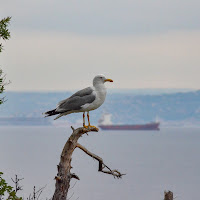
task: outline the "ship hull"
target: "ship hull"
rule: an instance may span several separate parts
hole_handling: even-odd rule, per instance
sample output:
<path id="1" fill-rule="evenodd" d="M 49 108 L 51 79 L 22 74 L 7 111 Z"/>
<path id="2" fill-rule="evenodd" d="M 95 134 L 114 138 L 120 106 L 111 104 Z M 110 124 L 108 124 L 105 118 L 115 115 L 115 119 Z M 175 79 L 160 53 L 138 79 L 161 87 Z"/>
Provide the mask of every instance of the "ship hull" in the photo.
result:
<path id="1" fill-rule="evenodd" d="M 150 123 L 148 124 L 144 124 L 128 125 L 99 125 L 99 127 L 103 130 L 160 130 L 159 127 L 160 123 Z"/>

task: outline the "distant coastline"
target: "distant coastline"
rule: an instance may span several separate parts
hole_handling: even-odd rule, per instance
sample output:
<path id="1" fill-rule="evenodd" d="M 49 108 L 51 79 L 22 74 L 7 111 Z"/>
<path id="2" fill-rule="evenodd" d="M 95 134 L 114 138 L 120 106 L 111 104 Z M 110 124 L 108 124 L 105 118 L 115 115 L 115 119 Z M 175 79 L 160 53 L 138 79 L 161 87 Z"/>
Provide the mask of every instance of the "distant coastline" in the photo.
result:
<path id="1" fill-rule="evenodd" d="M 125 92 L 116 91 L 112 93 L 112 90 L 108 92 L 106 101 L 99 109 L 91 112 L 91 120 L 92 124 L 97 124 L 100 117 L 104 111 L 112 114 L 112 120 L 114 124 L 146 124 L 154 121 L 158 121 L 161 123 L 161 127 L 200 127 L 200 90 L 183 92 L 183 90 L 176 93 L 168 93 L 162 94 L 162 88 L 159 94 L 153 94 L 151 90 L 147 91 L 143 90 L 144 94 L 136 94 L 137 92 L 134 88 L 131 93 L 130 90 Z M 4 92 L 7 100 L 0 108 L 0 125 L 14 125 L 51 126 L 59 126 L 69 124 L 78 124 L 82 118 L 80 113 L 75 114 L 63 117 L 61 119 L 55 120 L 51 117 L 45 119 L 42 113 L 55 107 L 60 100 L 65 99 L 73 93 L 67 92 Z"/>
<path id="2" fill-rule="evenodd" d="M 76 126 L 82 126 L 82 123 L 78 122 L 73 123 L 69 121 L 65 120 L 57 120 L 55 121 L 49 118 L 37 117 L 0 117 L 0 126 L 53 126 L 64 127 L 69 126 L 67 127 Z M 168 128 L 172 127 L 177 128 L 200 128 L 200 124 L 199 121 L 189 120 L 184 120 L 182 121 L 162 121 L 160 125 L 161 128 Z M 119 126 L 122 124 L 118 123 Z"/>

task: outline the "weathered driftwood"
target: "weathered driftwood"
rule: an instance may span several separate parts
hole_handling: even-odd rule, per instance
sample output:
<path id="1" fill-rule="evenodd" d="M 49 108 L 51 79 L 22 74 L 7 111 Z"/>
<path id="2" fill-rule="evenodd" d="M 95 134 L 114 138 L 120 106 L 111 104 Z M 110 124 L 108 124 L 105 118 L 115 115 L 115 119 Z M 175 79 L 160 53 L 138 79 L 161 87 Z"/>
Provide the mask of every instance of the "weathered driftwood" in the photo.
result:
<path id="1" fill-rule="evenodd" d="M 104 164 L 103 159 L 89 151 L 84 147 L 80 144 L 78 143 L 78 139 L 84 134 L 92 131 L 94 132 L 98 132 L 98 128 L 94 127 L 85 128 L 83 127 L 75 129 L 72 127 L 73 132 L 67 141 L 65 145 L 61 154 L 60 161 L 59 165 L 57 166 L 58 172 L 56 177 L 55 178 L 56 182 L 54 195 L 52 200 L 65 200 L 67 199 L 67 195 L 70 185 L 70 180 L 73 178 L 80 180 L 78 176 L 75 174 L 70 172 L 70 171 L 72 167 L 71 166 L 72 154 L 76 147 L 77 147 L 82 150 L 88 155 L 95 159 L 99 162 L 99 167 L 98 171 L 109 174 L 114 175 L 112 176 L 116 178 L 120 178 L 125 174 L 121 174 L 118 170 L 111 170 L 108 166 Z"/>
<path id="2" fill-rule="evenodd" d="M 173 200 L 174 199 L 173 196 L 173 192 L 170 191 L 166 192 L 165 190 L 164 195 L 164 200 Z"/>

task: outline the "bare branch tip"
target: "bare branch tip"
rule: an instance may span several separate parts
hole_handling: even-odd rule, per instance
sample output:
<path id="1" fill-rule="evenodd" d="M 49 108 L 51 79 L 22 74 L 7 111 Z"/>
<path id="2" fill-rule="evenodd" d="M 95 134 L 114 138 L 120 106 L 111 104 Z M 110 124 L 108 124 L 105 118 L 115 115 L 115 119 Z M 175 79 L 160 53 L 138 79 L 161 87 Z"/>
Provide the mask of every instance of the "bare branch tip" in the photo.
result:
<path id="1" fill-rule="evenodd" d="M 76 180 L 80 180 L 80 178 L 74 173 L 72 173 L 71 176 L 71 178 L 78 179 Z"/>

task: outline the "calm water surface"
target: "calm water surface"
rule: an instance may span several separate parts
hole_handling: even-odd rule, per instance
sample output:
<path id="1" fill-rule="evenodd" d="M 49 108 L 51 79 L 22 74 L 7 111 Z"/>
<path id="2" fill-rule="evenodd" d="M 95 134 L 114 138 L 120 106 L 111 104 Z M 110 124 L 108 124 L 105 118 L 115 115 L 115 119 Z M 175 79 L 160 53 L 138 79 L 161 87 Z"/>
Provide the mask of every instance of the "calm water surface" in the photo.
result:
<path id="1" fill-rule="evenodd" d="M 126 131 L 122 132 L 102 131 L 98 133 L 89 133 L 89 136 L 85 135 L 78 141 L 91 151 L 102 157 L 107 165 L 114 169 L 115 168 L 126 174 L 121 180 L 115 179 L 111 176 L 98 172 L 98 163 L 76 148 L 73 157 L 72 164 L 73 168 L 71 172 L 75 172 L 81 179 L 69 192 L 73 194 L 72 200 L 76 200 L 79 196 L 79 200 L 108 200 L 112 199 L 119 200 L 130 200 L 134 199 L 141 200 L 147 199 L 152 200 L 158 199 L 159 200 L 163 199 L 163 194 L 164 190 L 172 190 L 179 200 L 199 200 L 200 178 L 200 129 L 188 128 L 167 128 L 160 131 Z M 53 194 L 55 181 L 53 180 L 57 171 L 56 167 L 59 162 L 59 156 L 66 141 L 72 131 L 70 129 L 62 127 L 0 127 L 0 171 L 4 171 L 7 181 L 16 174 L 26 179 L 21 182 L 24 190 L 22 194 L 24 194 L 26 198 L 32 190 L 33 186 L 41 187 L 47 185 L 43 194 L 43 199 L 49 197 Z M 77 181 L 73 180 L 72 185 Z"/>

